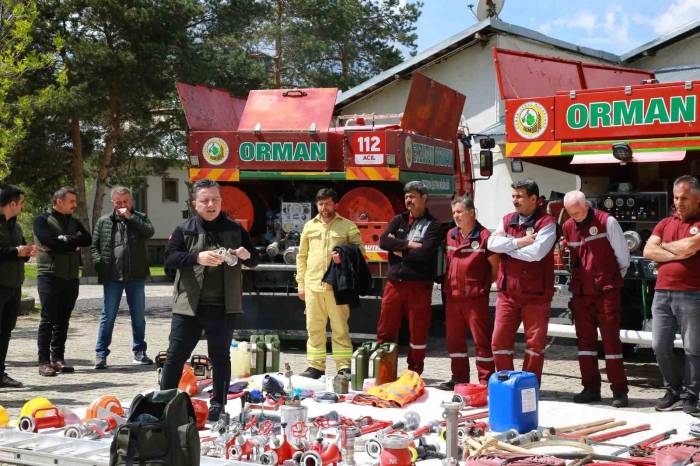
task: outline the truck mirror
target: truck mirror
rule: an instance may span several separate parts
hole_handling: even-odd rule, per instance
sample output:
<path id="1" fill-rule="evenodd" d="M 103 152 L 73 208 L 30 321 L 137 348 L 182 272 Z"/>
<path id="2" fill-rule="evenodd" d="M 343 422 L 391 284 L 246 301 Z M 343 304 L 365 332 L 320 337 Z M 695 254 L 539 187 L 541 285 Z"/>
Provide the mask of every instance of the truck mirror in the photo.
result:
<path id="1" fill-rule="evenodd" d="M 480 177 L 488 177 L 492 176 L 493 172 L 493 154 L 491 150 L 480 150 Z"/>

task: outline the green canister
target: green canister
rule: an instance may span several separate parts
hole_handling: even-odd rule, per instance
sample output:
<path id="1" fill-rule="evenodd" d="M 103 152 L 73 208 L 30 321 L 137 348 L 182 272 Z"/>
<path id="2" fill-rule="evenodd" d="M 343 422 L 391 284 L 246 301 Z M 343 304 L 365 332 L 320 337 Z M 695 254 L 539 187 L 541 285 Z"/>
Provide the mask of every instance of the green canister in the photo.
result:
<path id="1" fill-rule="evenodd" d="M 275 335 L 265 335 L 264 342 L 265 340 L 265 372 L 269 373 L 271 372 L 279 372 L 280 348 L 280 340 L 278 335 L 274 334 Z"/>
<path id="2" fill-rule="evenodd" d="M 375 386 L 394 381 L 397 379 L 398 351 L 398 345 L 395 343 L 381 343 L 377 348 L 370 356 L 370 361 L 371 367 L 369 377 L 375 377 Z"/>
<path id="3" fill-rule="evenodd" d="M 250 371 L 251 375 L 265 374 L 265 335 L 251 335 L 250 341 L 251 366 Z"/>
<path id="4" fill-rule="evenodd" d="M 353 353 L 351 361 L 351 386 L 353 390 L 362 391 L 364 379 L 370 377 L 368 373 L 370 357 L 371 353 L 376 350 L 377 344 L 375 341 L 369 341 L 367 342 L 363 342 Z"/>

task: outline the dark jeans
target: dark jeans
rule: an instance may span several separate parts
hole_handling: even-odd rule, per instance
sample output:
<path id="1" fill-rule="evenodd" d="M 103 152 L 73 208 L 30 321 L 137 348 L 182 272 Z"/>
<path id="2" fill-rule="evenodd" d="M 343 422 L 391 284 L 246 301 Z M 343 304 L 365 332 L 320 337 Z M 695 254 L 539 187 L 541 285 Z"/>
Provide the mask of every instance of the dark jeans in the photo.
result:
<path id="1" fill-rule="evenodd" d="M 41 312 L 38 333 L 38 356 L 39 364 L 43 364 L 64 359 L 65 345 L 71 314 L 78 296 L 79 284 L 79 279 L 67 280 L 51 276 L 41 275 L 37 278 L 38 289 L 41 305 Z"/>
<path id="2" fill-rule="evenodd" d="M 20 308 L 21 291 L 20 287 L 14 288 L 0 287 L 0 378 L 5 372 L 5 363 L 12 331 L 15 327 Z"/>
<path id="3" fill-rule="evenodd" d="M 687 392 L 697 397 L 700 391 L 700 292 L 669 291 L 657 290 L 654 296 L 652 307 L 652 345 L 664 382 L 664 386 L 678 394 L 683 393 L 683 386 Z M 680 333 L 685 354 L 684 367 L 680 366 L 674 355 L 673 348 L 676 332 Z"/>
<path id="4" fill-rule="evenodd" d="M 162 371 L 161 390 L 170 389 L 178 387 L 184 365 L 199 341 L 203 329 L 207 340 L 208 356 L 212 363 L 213 378 L 212 385 L 213 394 L 210 405 L 225 406 L 231 374 L 230 357 L 230 347 L 235 319 L 235 314 L 226 314 L 223 307 L 207 307 L 199 306 L 195 317 L 178 314 L 172 314 L 171 329 L 166 360 Z"/>

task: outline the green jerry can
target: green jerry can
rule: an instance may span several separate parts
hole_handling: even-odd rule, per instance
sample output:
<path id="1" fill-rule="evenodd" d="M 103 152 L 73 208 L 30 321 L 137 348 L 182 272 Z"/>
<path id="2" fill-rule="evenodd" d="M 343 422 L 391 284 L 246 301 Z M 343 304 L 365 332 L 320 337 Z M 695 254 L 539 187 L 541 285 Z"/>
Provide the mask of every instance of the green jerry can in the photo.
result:
<path id="1" fill-rule="evenodd" d="M 280 346 L 280 340 L 278 335 L 274 334 L 272 335 L 265 335 L 264 342 L 265 340 L 265 372 L 269 373 L 272 372 L 279 372 Z"/>
<path id="2" fill-rule="evenodd" d="M 251 335 L 250 341 L 251 366 L 250 371 L 251 375 L 265 374 L 265 335 Z"/>
<path id="3" fill-rule="evenodd" d="M 370 356 L 371 372 L 370 377 L 375 377 L 375 386 L 394 381 L 397 379 L 398 347 L 397 343 L 381 343 L 377 348 Z"/>
<path id="4" fill-rule="evenodd" d="M 376 351 L 377 343 L 374 341 L 368 341 L 362 343 L 353 353 L 351 361 L 351 386 L 353 390 L 359 391 L 363 391 L 363 383 L 366 378 L 371 377 L 368 373 L 370 356 L 372 352 Z"/>

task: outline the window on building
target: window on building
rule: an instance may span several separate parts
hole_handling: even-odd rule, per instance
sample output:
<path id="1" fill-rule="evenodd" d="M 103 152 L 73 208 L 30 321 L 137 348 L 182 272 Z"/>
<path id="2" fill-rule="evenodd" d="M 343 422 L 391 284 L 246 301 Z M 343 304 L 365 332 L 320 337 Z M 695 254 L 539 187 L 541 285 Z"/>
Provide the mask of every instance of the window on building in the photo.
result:
<path id="1" fill-rule="evenodd" d="M 134 190 L 133 195 L 133 206 L 135 210 L 148 214 L 147 194 L 148 188 L 147 186 L 142 186 L 141 188 Z"/>
<path id="2" fill-rule="evenodd" d="M 178 180 L 171 178 L 162 178 L 162 202 L 179 202 L 178 191 Z"/>

